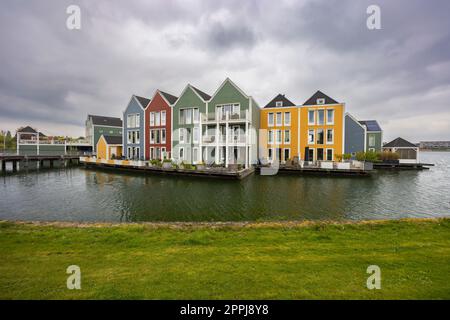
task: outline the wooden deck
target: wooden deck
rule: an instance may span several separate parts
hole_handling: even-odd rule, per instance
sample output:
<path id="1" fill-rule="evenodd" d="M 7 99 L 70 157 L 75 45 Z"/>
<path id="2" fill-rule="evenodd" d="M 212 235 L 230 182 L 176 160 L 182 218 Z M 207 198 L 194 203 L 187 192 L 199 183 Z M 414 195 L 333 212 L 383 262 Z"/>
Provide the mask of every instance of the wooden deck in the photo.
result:
<path id="1" fill-rule="evenodd" d="M 321 175 L 344 176 L 370 176 L 372 171 L 360 169 L 331 169 L 316 167 L 311 167 L 289 166 L 280 166 L 277 173 L 286 174 L 300 174 Z M 257 169 L 260 173 L 261 169 L 261 165 Z"/>
<path id="2" fill-rule="evenodd" d="M 428 167 L 434 166 L 434 164 L 420 163 L 401 163 L 397 164 L 393 163 L 374 163 L 373 165 L 374 169 L 381 170 L 427 170 L 431 169 Z"/>

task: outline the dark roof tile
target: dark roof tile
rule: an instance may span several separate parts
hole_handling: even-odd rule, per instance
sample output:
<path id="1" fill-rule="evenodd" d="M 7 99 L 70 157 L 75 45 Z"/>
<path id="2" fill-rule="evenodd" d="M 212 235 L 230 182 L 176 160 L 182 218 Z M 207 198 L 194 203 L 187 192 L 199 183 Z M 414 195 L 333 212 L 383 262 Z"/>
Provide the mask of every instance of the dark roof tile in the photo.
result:
<path id="1" fill-rule="evenodd" d="M 406 148 L 410 147 L 414 148 L 417 147 L 416 145 L 400 137 L 398 137 L 392 141 L 382 146 L 385 148 L 400 147 L 404 147 Z"/>
<path id="2" fill-rule="evenodd" d="M 275 98 L 270 101 L 264 108 L 272 108 L 277 107 L 276 103 L 281 101 L 282 103 L 282 107 L 292 107 L 296 105 L 288 99 L 286 98 L 284 94 L 278 94 Z"/>
<path id="3" fill-rule="evenodd" d="M 107 143 L 108 144 L 112 145 L 113 144 L 122 144 L 122 136 L 115 136 L 107 135 L 103 135 Z"/>
<path id="4" fill-rule="evenodd" d="M 303 105 L 318 105 L 317 100 L 320 99 L 325 99 L 325 103 L 323 104 L 338 104 L 339 102 L 326 95 L 320 91 L 317 91 L 314 95 L 309 98 Z"/>
<path id="5" fill-rule="evenodd" d="M 178 97 L 175 96 L 162 91 L 159 91 L 164 97 L 171 105 L 175 103 L 178 98 Z"/>
<path id="6" fill-rule="evenodd" d="M 135 95 L 135 96 L 141 105 L 144 109 L 147 107 L 151 100 L 147 98 Z"/>
<path id="7" fill-rule="evenodd" d="M 205 102 L 206 101 L 207 101 L 211 99 L 211 96 L 195 87 L 191 85 L 192 89 L 196 91 L 198 95 L 199 94 Z"/>
<path id="8" fill-rule="evenodd" d="M 96 125 L 100 125 L 116 127 L 122 127 L 122 121 L 120 118 L 112 117 L 101 116 L 93 115 L 88 115 L 88 118 L 91 118 L 93 124 Z"/>
<path id="9" fill-rule="evenodd" d="M 366 126 L 367 130 L 367 131 L 372 132 L 383 131 L 376 120 L 365 120 L 363 121 L 359 121 L 359 123 Z"/>

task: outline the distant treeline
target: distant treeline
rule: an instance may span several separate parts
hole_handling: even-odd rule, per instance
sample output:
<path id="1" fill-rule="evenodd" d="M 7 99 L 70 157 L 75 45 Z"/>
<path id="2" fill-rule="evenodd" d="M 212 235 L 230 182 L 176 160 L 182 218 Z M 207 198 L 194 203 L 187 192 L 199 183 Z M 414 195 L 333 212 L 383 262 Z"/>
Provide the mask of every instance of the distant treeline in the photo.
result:
<path id="1" fill-rule="evenodd" d="M 2 130 L 0 130 L 0 150 L 16 149 L 16 141 L 14 137 L 8 129 L 8 131 Z"/>

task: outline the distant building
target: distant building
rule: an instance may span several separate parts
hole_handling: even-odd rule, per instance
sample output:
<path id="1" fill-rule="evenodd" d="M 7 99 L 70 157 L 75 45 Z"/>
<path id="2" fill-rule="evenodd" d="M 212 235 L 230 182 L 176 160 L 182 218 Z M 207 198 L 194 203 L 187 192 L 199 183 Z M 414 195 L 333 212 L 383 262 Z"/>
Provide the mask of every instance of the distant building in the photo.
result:
<path id="1" fill-rule="evenodd" d="M 446 150 L 450 149 L 450 141 L 421 141 L 419 144 L 420 149 L 427 150 Z"/>
<path id="2" fill-rule="evenodd" d="M 419 163 L 419 148 L 417 145 L 410 142 L 404 139 L 399 137 L 388 143 L 383 146 L 383 151 L 395 152 L 395 153 L 399 154 L 399 159 L 400 163 Z"/>
<path id="3" fill-rule="evenodd" d="M 37 135 L 38 131 L 30 126 L 20 127 L 16 132 L 15 139 L 17 139 L 17 133 L 20 133 L 20 139 L 25 140 L 37 140 Z M 41 132 L 39 132 L 39 138 L 42 139 L 48 138 L 47 137 L 47 136 Z"/>
<path id="4" fill-rule="evenodd" d="M 93 151 L 96 152 L 96 147 L 99 139 L 101 135 L 118 136 L 122 137 L 123 126 L 121 118 L 92 115 L 88 115 L 87 119 L 85 123 L 86 136 L 86 140 L 90 142 Z"/>
<path id="5" fill-rule="evenodd" d="M 116 136 L 102 135 L 99 140 L 97 144 L 97 158 L 100 159 L 111 160 L 123 157 L 122 156 L 122 137 Z"/>

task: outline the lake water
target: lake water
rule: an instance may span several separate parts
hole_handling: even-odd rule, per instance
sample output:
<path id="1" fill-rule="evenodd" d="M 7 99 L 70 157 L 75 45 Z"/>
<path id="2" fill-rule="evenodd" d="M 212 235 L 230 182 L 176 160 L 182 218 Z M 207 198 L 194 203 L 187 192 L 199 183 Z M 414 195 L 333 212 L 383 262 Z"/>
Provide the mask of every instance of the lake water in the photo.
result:
<path id="1" fill-rule="evenodd" d="M 158 175 L 145 175 L 86 169 L 79 167 L 65 169 L 22 172 L 0 176 L 0 219 L 13 220 L 78 221 L 225 221 L 264 220 L 337 220 L 392 219 L 408 217 L 433 217 L 450 216 L 450 153 L 438 152 L 421 153 L 421 162 L 434 163 L 436 167 L 423 171 L 380 171 L 369 177 L 334 177 L 293 175 L 261 176 L 255 174 L 241 181 L 190 177 L 181 177 Z"/>

